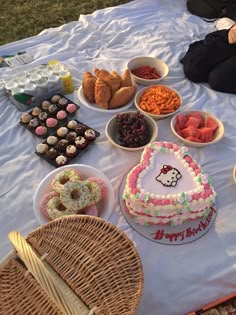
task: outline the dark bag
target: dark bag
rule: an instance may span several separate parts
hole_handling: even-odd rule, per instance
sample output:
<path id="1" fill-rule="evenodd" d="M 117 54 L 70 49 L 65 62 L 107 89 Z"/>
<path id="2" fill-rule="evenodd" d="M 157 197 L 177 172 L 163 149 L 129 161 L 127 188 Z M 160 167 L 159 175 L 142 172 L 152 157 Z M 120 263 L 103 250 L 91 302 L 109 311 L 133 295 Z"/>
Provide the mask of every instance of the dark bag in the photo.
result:
<path id="1" fill-rule="evenodd" d="M 205 18 L 211 19 L 215 19 L 223 17 L 227 17 L 233 19 L 236 17 L 236 0 L 187 0 L 187 8 L 192 14 Z"/>

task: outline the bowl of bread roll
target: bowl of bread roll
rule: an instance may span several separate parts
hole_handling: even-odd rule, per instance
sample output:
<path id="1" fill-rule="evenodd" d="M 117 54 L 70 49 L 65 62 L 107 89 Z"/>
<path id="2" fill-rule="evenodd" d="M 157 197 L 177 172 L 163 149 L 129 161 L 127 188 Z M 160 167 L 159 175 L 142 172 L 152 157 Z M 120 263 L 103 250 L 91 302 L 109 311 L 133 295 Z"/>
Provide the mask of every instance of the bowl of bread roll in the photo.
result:
<path id="1" fill-rule="evenodd" d="M 83 75 L 83 80 L 81 85 L 78 91 L 78 97 L 81 103 L 85 106 L 93 110 L 102 112 L 106 112 L 110 111 L 115 112 L 119 112 L 125 110 L 129 108 L 133 105 L 133 101 L 136 90 L 136 86 L 133 82 L 129 71 L 127 68 L 121 75 L 115 71 L 110 72 L 104 69 L 95 68 L 93 72 L 85 71 Z"/>

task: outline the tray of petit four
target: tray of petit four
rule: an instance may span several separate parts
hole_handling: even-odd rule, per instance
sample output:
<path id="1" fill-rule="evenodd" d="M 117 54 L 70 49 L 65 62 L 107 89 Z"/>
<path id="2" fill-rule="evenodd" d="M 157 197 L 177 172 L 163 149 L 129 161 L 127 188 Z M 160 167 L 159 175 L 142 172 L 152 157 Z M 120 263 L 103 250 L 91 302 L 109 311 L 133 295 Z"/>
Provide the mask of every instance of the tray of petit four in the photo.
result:
<path id="1" fill-rule="evenodd" d="M 67 121 L 64 125 L 60 127 L 52 134 L 47 137 L 46 140 L 36 146 L 36 150 L 35 153 L 42 158 L 54 166 L 57 167 L 63 166 L 70 163 L 74 158 L 80 156 L 100 135 L 100 133 L 92 128 L 81 122 L 75 119 Z"/>
<path id="2" fill-rule="evenodd" d="M 36 136 L 41 138 L 45 138 L 54 133 L 56 129 L 64 125 L 67 120 L 74 115 L 79 110 L 80 106 L 76 104 L 67 98 L 63 95 L 57 94 L 59 95 L 54 95 L 50 98 L 42 102 L 38 107 L 34 107 L 31 111 L 23 113 L 20 119 L 20 124 L 22 125 Z"/>

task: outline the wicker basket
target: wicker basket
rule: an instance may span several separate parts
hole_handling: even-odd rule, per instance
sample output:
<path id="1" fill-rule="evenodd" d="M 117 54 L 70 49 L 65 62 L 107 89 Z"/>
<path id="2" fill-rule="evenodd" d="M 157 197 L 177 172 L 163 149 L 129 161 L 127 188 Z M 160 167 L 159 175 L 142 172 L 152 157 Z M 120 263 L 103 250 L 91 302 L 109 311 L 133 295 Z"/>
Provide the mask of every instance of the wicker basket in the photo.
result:
<path id="1" fill-rule="evenodd" d="M 143 285 L 143 276 L 142 267 L 138 253 L 133 244 L 124 233 L 112 224 L 102 219 L 88 216 L 77 216 L 65 217 L 55 220 L 35 230 L 28 235 L 26 240 L 17 232 L 10 233 L 9 237 L 15 247 L 17 254 L 9 257 L 0 267 L 0 315 L 20 314 L 29 315 L 35 314 L 50 315 L 52 314 L 81 315 L 95 314 L 100 315 L 129 315 L 134 314 L 140 301 Z"/>

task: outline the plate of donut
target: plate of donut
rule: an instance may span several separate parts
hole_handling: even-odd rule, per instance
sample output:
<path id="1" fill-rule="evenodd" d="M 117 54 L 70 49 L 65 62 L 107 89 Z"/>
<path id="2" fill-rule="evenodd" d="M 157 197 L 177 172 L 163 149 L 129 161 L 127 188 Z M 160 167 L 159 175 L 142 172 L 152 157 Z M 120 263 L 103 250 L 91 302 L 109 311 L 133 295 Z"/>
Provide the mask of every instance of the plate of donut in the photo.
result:
<path id="1" fill-rule="evenodd" d="M 34 195 L 33 206 L 35 216 L 39 224 L 43 225 L 47 223 L 57 217 L 61 216 L 60 210 L 64 215 L 77 214 L 69 209 L 67 212 L 66 208 L 62 209 L 63 205 L 59 204 L 56 213 L 53 209 L 53 216 L 49 217 L 42 208 L 44 204 L 48 206 L 50 197 L 51 196 L 50 202 L 52 201 L 52 197 L 61 198 L 61 194 L 52 187 L 52 184 L 58 177 L 60 173 L 62 177 L 64 173 L 72 170 L 73 173 L 79 174 L 82 185 L 81 189 L 87 189 L 87 185 L 83 185 L 83 181 L 91 180 L 91 178 L 97 178 L 104 186 L 104 193 L 101 199 L 97 199 L 95 206 L 96 206 L 97 216 L 102 218 L 108 220 L 112 213 L 114 202 L 114 190 L 109 180 L 104 173 L 93 167 L 88 165 L 80 164 L 71 164 L 56 169 L 48 174 L 40 183 Z M 95 215 L 93 205 L 89 208 L 91 210 L 87 212 L 80 211 L 76 212 L 79 213 L 90 215 Z M 82 201 L 83 191 L 81 193 L 81 197 L 77 198 L 80 192 L 77 192 L 76 199 L 72 194 L 72 201 L 71 199 L 68 201 L 74 202 L 77 200 Z M 77 179 L 72 178 L 70 179 L 60 181 L 69 188 L 68 181 L 71 183 Z M 47 200 L 47 196 L 49 196 Z"/>

